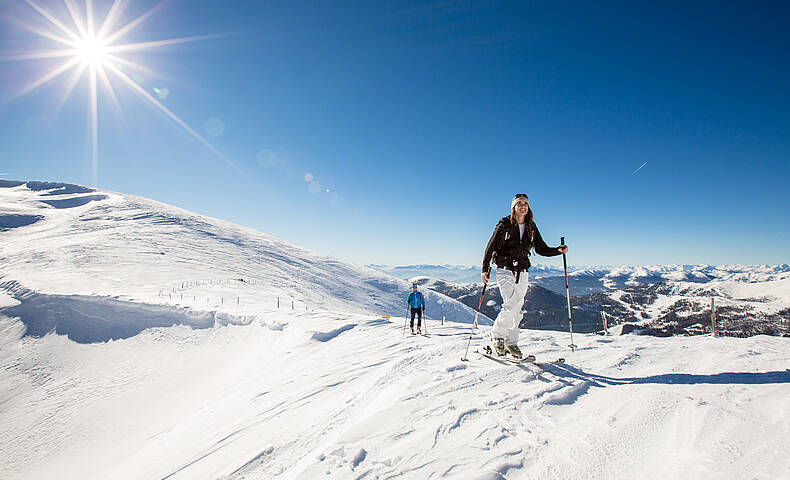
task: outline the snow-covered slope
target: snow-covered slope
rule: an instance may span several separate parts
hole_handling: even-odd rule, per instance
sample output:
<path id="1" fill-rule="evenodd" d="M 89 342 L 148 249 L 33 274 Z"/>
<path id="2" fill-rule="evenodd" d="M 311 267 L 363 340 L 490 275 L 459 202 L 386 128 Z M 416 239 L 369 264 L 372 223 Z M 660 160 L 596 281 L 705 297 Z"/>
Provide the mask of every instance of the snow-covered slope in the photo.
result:
<path id="1" fill-rule="evenodd" d="M 177 306 L 184 312 L 218 312 L 227 320 L 244 322 L 249 315 L 278 306 L 302 310 L 318 310 L 389 315 L 405 312 L 405 297 L 410 290 L 408 282 L 293 245 L 265 234 L 146 199 L 110 192 L 97 192 L 79 186 L 30 182 L 0 189 L 0 237 L 0 281 L 33 309 L 51 303 L 40 295 L 67 295 L 83 307 L 94 310 L 99 295 L 102 303 L 137 302 Z M 461 322 L 472 322 L 474 311 L 436 292 L 426 291 L 427 315 L 432 318 L 448 317 Z"/>
<path id="2" fill-rule="evenodd" d="M 629 335 L 618 337 L 577 336 L 578 352 L 571 354 L 565 347 L 567 336 L 553 332 L 524 332 L 523 346 L 543 359 L 567 355 L 568 365 L 552 367 L 501 365 L 470 352 L 468 363 L 460 360 L 466 346 L 468 326 L 428 324 L 429 337 L 402 337 L 402 322 L 361 315 L 339 317 L 328 313 L 278 312 L 247 325 L 194 330 L 185 327 L 151 328 L 131 338 L 107 343 L 77 344 L 60 335 L 19 339 L 20 323 L 5 318 L 0 325 L 2 336 L 0 468 L 8 479 L 311 479 L 315 478 L 584 479 L 636 479 L 785 478 L 790 472 L 790 375 L 786 339 L 760 336 L 747 339 L 696 337 L 662 339 Z"/>
<path id="3" fill-rule="evenodd" d="M 468 361 L 462 361 L 472 331 L 468 323 L 428 321 L 427 336 L 403 335 L 402 281 L 287 244 L 269 236 L 145 200 L 108 192 L 77 192 L 54 195 L 19 185 L 0 189 L 0 282 L 0 476 L 4 479 L 372 479 L 376 478 L 519 479 L 630 479 L 787 478 L 790 474 L 790 350 L 786 339 L 777 337 L 727 338 L 574 335 L 577 351 L 569 352 L 567 333 L 523 330 L 521 348 L 543 360 L 566 356 L 566 365 L 542 367 L 499 363 L 472 353 L 485 341 L 487 326 L 473 333 Z M 430 310 L 450 312 L 455 303 L 432 292 Z M 69 200 L 58 206 L 78 204 L 87 196 L 104 196 L 70 208 L 43 207 L 42 200 Z"/>

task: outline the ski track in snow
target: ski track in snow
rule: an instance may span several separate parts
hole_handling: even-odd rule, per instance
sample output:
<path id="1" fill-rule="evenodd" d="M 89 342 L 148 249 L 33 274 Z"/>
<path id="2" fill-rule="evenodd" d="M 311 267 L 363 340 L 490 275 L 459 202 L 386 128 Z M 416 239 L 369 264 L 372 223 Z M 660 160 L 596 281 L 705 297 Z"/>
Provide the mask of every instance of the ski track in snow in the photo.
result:
<path id="1" fill-rule="evenodd" d="M 429 313 L 468 323 L 426 321 L 427 336 L 403 335 L 407 283 L 294 246 L 269 236 L 139 198 L 71 186 L 37 185 L 0 188 L 0 405 L 0 476 L 4 479 L 349 479 L 666 479 L 790 478 L 790 351 L 786 339 L 761 336 L 746 339 L 701 337 L 577 336 L 578 351 L 569 353 L 564 332 L 522 331 L 522 349 L 543 361 L 565 356 L 566 365 L 501 364 L 473 353 L 463 362 L 473 311 L 428 291 Z M 487 338 L 487 326 L 474 334 L 471 352 Z"/>

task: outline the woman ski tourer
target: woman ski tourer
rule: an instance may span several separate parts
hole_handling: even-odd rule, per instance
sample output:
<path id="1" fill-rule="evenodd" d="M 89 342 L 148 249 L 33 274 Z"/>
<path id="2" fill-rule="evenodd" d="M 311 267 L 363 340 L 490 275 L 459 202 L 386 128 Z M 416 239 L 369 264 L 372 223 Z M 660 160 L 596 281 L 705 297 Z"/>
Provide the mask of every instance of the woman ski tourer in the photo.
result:
<path id="1" fill-rule="evenodd" d="M 533 213 L 529 206 L 529 200 L 526 194 L 517 194 L 512 198 L 510 215 L 501 219 L 497 224 L 485 250 L 483 261 L 481 277 L 485 284 L 490 280 L 491 261 L 496 265 L 496 279 L 503 301 L 501 310 L 497 316 L 491 331 L 493 345 L 497 355 L 503 356 L 509 353 L 516 358 L 521 358 L 522 354 L 518 346 L 519 326 L 522 316 L 521 312 L 528 286 L 528 270 L 530 266 L 529 254 L 532 248 L 540 255 L 549 257 L 567 253 L 567 246 L 548 247 L 542 238 L 533 220 Z"/>

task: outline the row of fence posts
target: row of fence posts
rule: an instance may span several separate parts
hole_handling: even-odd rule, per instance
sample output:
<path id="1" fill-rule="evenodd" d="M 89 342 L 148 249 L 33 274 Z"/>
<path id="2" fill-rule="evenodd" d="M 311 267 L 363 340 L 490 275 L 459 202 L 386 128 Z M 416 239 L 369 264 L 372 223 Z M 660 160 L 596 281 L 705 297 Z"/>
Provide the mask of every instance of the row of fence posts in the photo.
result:
<path id="1" fill-rule="evenodd" d="M 172 300 L 174 298 L 174 294 L 172 292 L 168 292 L 168 298 Z M 240 305 L 240 297 L 237 295 L 235 304 Z M 160 289 L 159 297 L 164 297 L 164 291 Z M 197 303 L 197 295 L 193 295 L 193 302 Z M 206 304 L 210 303 L 210 296 L 206 296 Z M 221 304 L 224 304 L 224 296 L 220 296 Z M 184 295 L 185 294 L 181 293 L 179 298 L 182 300 L 184 299 Z M 187 297 L 188 300 L 188 294 Z M 232 297 L 229 298 L 232 299 Z"/>
<path id="2" fill-rule="evenodd" d="M 173 299 L 176 291 L 176 287 L 172 287 L 172 292 L 167 293 L 169 299 Z M 276 298 L 276 308 L 280 309 L 281 305 L 280 298 L 278 295 Z M 295 310 L 295 300 L 290 298 L 291 302 L 291 310 Z M 159 297 L 163 297 L 165 290 L 161 288 L 159 292 Z M 236 305 L 240 305 L 240 296 L 236 296 Z M 193 302 L 197 304 L 197 295 L 193 295 Z M 209 304 L 211 296 L 206 296 L 206 303 Z M 224 304 L 224 296 L 220 297 L 221 304 Z M 180 295 L 180 300 L 184 300 L 184 295 L 182 292 Z M 309 306 L 305 303 L 305 311 L 309 311 Z M 182 288 L 186 288 L 182 284 Z"/>
<path id="3" fill-rule="evenodd" d="M 280 297 L 276 297 L 276 301 L 277 309 L 280 309 Z M 291 300 L 291 309 L 294 310 L 295 310 L 295 302 L 292 298 Z M 305 306 L 305 311 L 308 311 L 308 307 L 306 303 Z"/>

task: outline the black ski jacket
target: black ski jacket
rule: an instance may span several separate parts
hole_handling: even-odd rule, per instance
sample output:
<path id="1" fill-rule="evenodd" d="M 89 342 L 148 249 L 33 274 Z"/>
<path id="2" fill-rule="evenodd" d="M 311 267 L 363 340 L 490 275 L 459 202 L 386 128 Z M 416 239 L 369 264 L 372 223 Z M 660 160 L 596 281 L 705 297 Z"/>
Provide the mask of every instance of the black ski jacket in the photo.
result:
<path id="1" fill-rule="evenodd" d="M 542 238 L 534 222 L 532 224 L 532 238 L 527 238 L 526 231 L 524 237 L 520 239 L 519 225 L 511 224 L 510 217 L 503 217 L 496 226 L 486 248 L 483 259 L 482 272 L 490 273 L 490 264 L 492 260 L 498 267 L 507 269 L 515 272 L 526 271 L 530 266 L 529 254 L 532 247 L 540 255 L 549 257 L 561 254 L 558 247 L 549 247 Z"/>

